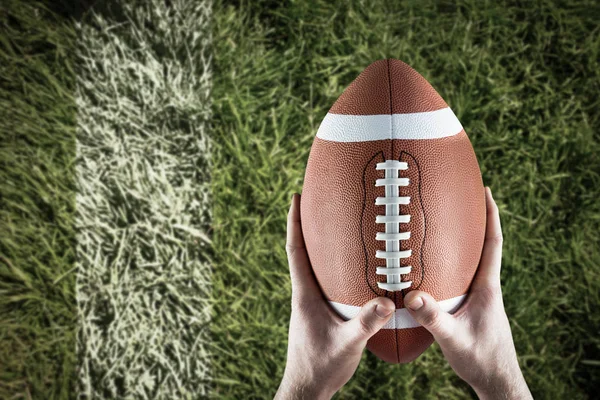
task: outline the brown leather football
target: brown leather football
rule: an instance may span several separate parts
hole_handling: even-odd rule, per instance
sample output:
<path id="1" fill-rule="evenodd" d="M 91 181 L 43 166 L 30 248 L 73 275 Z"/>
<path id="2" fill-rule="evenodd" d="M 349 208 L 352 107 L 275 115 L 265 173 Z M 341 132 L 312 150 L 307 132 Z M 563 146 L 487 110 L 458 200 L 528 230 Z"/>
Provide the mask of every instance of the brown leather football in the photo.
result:
<path id="1" fill-rule="evenodd" d="M 385 362 L 402 363 L 414 360 L 433 342 L 432 336 L 413 319 L 404 307 L 403 298 L 410 290 L 418 289 L 430 293 L 446 311 L 454 312 L 464 299 L 478 266 L 485 233 L 485 197 L 480 170 L 471 144 L 458 119 L 442 98 L 420 74 L 399 60 L 389 59 L 375 62 L 365 69 L 342 94 L 329 111 L 320 126 L 313 144 L 307 166 L 301 201 L 301 218 L 304 237 L 311 264 L 321 289 L 333 308 L 345 319 L 353 317 L 367 301 L 379 296 L 387 296 L 395 302 L 396 310 L 390 322 L 368 342 L 367 348 Z"/>

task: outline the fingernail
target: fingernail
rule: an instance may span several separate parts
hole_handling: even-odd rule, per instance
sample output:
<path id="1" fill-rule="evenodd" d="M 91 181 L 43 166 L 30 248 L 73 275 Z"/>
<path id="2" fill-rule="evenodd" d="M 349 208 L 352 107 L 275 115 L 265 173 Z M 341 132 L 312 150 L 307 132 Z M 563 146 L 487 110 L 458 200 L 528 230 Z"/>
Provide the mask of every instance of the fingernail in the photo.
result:
<path id="1" fill-rule="evenodd" d="M 407 307 L 414 311 L 416 311 L 420 309 L 424 304 L 422 299 L 419 295 L 418 297 L 414 298 L 411 302 L 407 304 Z"/>
<path id="2" fill-rule="evenodd" d="M 393 311 L 393 309 L 388 308 L 378 305 L 376 305 L 375 310 L 374 310 L 377 316 L 381 318 L 385 318 L 389 316 Z"/>

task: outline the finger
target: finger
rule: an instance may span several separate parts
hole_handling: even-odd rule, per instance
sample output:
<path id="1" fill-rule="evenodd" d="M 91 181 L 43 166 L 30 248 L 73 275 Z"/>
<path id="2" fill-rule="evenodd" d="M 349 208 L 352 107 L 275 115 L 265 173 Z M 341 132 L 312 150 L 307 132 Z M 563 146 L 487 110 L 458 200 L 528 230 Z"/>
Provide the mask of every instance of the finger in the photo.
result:
<path id="1" fill-rule="evenodd" d="M 455 331 L 457 322 L 450 314 L 442 310 L 432 296 L 427 293 L 421 291 L 413 290 L 407 294 L 404 301 L 409 312 L 418 323 L 419 323 L 432 334 L 437 342 L 442 346 L 451 339 Z"/>
<path id="2" fill-rule="evenodd" d="M 490 188 L 486 188 L 486 209 L 487 217 L 485 238 L 479 266 L 472 288 L 476 290 L 479 289 L 500 286 L 500 277 L 502 254 L 502 247 L 503 239 L 498 208 L 492 196 Z"/>
<path id="3" fill-rule="evenodd" d="M 286 249 L 290 271 L 292 286 L 293 297 L 296 299 L 317 298 L 322 297 L 320 290 L 312 272 L 305 246 L 302 232 L 300 212 L 300 195 L 294 194 L 292 198 L 292 203 L 288 214 L 287 227 L 287 236 Z"/>
<path id="4" fill-rule="evenodd" d="M 349 321 L 345 322 L 342 329 L 346 332 L 345 337 L 349 339 L 350 343 L 357 344 L 362 348 L 366 345 L 367 340 L 380 330 L 392 317 L 395 310 L 395 305 L 393 301 L 388 298 L 382 297 L 378 297 L 365 304 L 357 315 Z"/>

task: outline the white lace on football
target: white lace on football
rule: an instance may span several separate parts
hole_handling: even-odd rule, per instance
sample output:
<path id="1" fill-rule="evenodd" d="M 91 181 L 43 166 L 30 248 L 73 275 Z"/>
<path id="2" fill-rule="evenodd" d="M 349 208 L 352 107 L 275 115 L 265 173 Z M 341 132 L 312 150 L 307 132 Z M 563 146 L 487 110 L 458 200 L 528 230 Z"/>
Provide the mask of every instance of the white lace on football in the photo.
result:
<path id="1" fill-rule="evenodd" d="M 406 205 L 410 203 L 410 197 L 399 197 L 399 187 L 408 186 L 410 182 L 408 178 L 398 178 L 399 171 L 408 169 L 408 163 L 395 160 L 388 160 L 377 164 L 376 169 L 385 171 L 385 178 L 376 180 L 376 187 L 385 186 L 385 197 L 376 197 L 375 205 L 385 205 L 385 215 L 376 215 L 376 223 L 385 223 L 385 232 L 376 233 L 376 240 L 386 241 L 386 251 L 377 250 L 375 257 L 379 259 L 386 259 L 386 267 L 377 267 L 376 274 L 381 275 L 386 275 L 387 282 L 378 282 L 379 288 L 389 291 L 398 291 L 411 287 L 412 281 L 403 282 L 400 277 L 411 272 L 412 266 L 401 266 L 400 260 L 411 256 L 412 250 L 400 250 L 400 241 L 410 239 L 410 232 L 400 232 L 399 223 L 410 223 L 410 215 L 399 215 L 399 205 Z"/>

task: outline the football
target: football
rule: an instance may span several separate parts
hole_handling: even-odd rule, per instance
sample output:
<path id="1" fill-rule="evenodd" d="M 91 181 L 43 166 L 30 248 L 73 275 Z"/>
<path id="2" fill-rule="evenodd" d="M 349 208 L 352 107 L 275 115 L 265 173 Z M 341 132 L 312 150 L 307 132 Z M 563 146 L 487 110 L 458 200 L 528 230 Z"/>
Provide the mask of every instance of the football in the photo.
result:
<path id="1" fill-rule="evenodd" d="M 430 293 L 445 311 L 455 312 L 465 298 L 479 263 L 485 232 L 486 216 L 484 187 L 474 150 L 462 126 L 452 110 L 424 77 L 402 61 L 388 58 L 372 63 L 348 86 L 331 108 L 320 125 L 310 152 L 301 199 L 301 221 L 306 247 L 315 276 L 327 300 L 342 318 L 349 319 L 358 313 L 362 305 L 377 296 L 386 296 L 396 303 L 395 313 L 385 327 L 369 340 L 367 348 L 382 360 L 393 363 L 405 363 L 413 360 L 429 347 L 433 340 L 432 336 L 412 318 L 404 306 L 403 299 L 409 291 L 417 289 Z"/>

